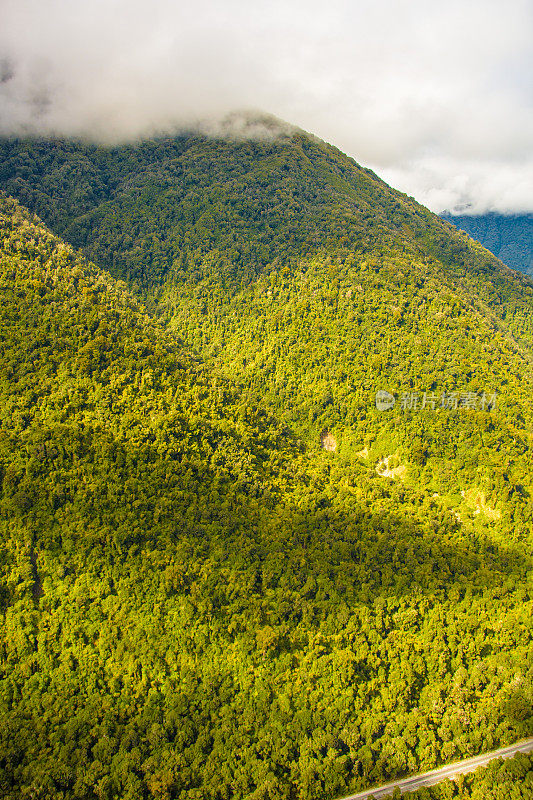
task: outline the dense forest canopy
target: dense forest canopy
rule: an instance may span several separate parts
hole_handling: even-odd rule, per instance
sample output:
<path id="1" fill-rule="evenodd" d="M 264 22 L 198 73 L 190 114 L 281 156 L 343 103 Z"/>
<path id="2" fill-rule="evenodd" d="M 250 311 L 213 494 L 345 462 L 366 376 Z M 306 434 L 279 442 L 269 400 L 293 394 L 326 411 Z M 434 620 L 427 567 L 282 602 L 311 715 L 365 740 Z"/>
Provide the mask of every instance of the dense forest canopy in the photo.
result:
<path id="1" fill-rule="evenodd" d="M 1 185 L 32 210 L 5 196 L 1 200 L 0 545 L 2 636 L 0 659 L 0 787 L 6 798 L 178 798 L 182 800 L 323 800 L 512 741 L 533 731 L 533 507 L 532 503 L 533 285 L 475 243 L 329 146 L 299 131 L 264 141 L 227 141 L 188 135 L 112 149 L 65 141 L 1 140 Z M 374 402 L 378 389 L 394 394 L 395 407 L 381 412 Z"/>
<path id="2" fill-rule="evenodd" d="M 1 140 L 1 184 L 101 267 L 140 292 L 147 306 L 218 372 L 246 387 L 252 403 L 263 399 L 308 440 L 316 441 L 322 427 L 342 426 L 343 431 L 360 428 L 377 388 L 400 392 L 498 390 L 511 372 L 517 383 L 508 394 L 527 403 L 529 370 L 520 363 L 531 358 L 533 284 L 508 269 L 452 227 L 330 146 L 299 131 L 287 131 L 267 141 L 229 140 L 187 135 L 110 149 L 63 141 Z M 487 346 L 499 351 L 502 345 L 515 363 L 509 370 L 506 354 L 501 360 L 505 375 L 494 371 L 493 360 L 483 357 Z"/>

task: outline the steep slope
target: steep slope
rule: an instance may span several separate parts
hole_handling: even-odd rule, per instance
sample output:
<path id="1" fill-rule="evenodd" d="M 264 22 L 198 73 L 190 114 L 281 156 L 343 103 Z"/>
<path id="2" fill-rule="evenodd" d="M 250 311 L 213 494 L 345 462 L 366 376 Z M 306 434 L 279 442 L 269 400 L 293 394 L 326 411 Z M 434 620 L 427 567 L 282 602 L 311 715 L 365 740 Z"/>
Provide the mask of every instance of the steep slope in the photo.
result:
<path id="1" fill-rule="evenodd" d="M 2 480 L 0 510 L 2 586 L 1 729 L 2 797 L 19 797 L 30 791 L 37 797 L 98 797 L 116 747 L 110 727 L 135 738 L 135 726 L 156 724 L 148 711 L 166 674 L 188 658 L 182 637 L 195 615 L 211 614 L 225 592 L 220 581 L 206 591 L 211 571 L 202 560 L 201 551 L 211 550 L 214 564 L 217 550 L 228 558 L 222 572 L 244 569 L 252 550 L 260 549 L 258 503 L 265 513 L 279 501 L 276 474 L 286 452 L 295 452 L 289 438 L 264 415 L 253 414 L 220 382 L 217 387 L 171 337 L 166 336 L 127 292 L 79 258 L 10 200 L 0 200 L 1 287 L 0 473 Z M 138 782 L 133 765 L 122 764 L 129 792 Z M 186 607 L 169 598 L 183 595 L 183 588 L 197 599 Z M 181 631 L 179 647 L 174 637 L 156 633 L 159 625 Z"/>
<path id="2" fill-rule="evenodd" d="M 481 215 L 459 215 L 443 214 L 442 216 L 457 227 L 482 244 L 510 267 L 533 277 L 533 214 L 521 214 L 507 215 L 492 213 Z"/>
<path id="3" fill-rule="evenodd" d="M 239 288 L 262 273 L 297 264 L 300 259 L 318 254 L 367 253 L 377 258 L 404 254 L 404 259 L 436 257 L 448 266 L 465 267 L 468 273 L 486 272 L 488 262 L 481 252 L 473 252 L 451 228 L 408 197 L 390 189 L 370 171 L 363 168 L 332 147 L 300 131 L 282 127 L 274 128 L 271 139 L 221 139 L 189 134 L 110 149 L 66 141 L 26 140 L 0 140 L 0 180 L 3 188 L 41 216 L 54 230 L 85 251 L 94 261 L 117 276 L 153 290 L 167 276 L 174 282 L 206 279 Z"/>
<path id="4" fill-rule="evenodd" d="M 521 441 L 524 449 L 511 483 L 529 484 L 527 463 L 531 441 L 531 409 L 533 341 L 533 284 L 505 267 L 480 246 L 331 147 L 301 132 L 282 128 L 270 139 L 260 141 L 210 138 L 190 135 L 110 149 L 70 142 L 2 141 L 2 183 L 93 259 L 142 293 L 150 307 L 220 374 L 241 385 L 250 405 L 265 403 L 308 444 L 318 446 L 323 432 L 331 429 L 341 451 L 351 458 L 368 447 L 371 459 L 394 455 L 412 466 L 414 481 L 420 481 L 419 468 L 427 466 L 427 474 L 439 475 L 451 461 L 453 488 L 437 479 L 433 490 L 458 493 L 479 485 L 476 474 L 481 462 L 457 481 L 466 461 L 486 450 L 479 433 L 479 414 L 440 413 L 441 404 L 466 404 L 474 394 L 478 413 L 484 393 L 498 398 L 498 420 L 505 443 Z M 397 404 L 390 414 L 377 413 L 373 402 L 378 389 L 395 393 Z M 484 475 L 496 497 L 503 487 Z M 417 408 L 401 411 L 402 397 Z M 424 392 L 432 400 L 421 415 Z M 487 470 L 494 476 L 492 455 Z"/>
<path id="5" fill-rule="evenodd" d="M 531 521 L 524 521 L 524 498 L 503 502 L 502 509 L 513 516 L 497 530 L 475 515 L 461 524 L 438 498 L 387 482 L 364 464 L 340 462 L 324 451 L 308 458 L 268 416 L 253 412 L 222 382 L 209 377 L 122 287 L 87 264 L 11 200 L 1 200 L 1 316 L 0 541 L 2 648 L 0 655 L 0 785 L 5 798 L 107 798 L 190 797 L 313 798 L 338 795 L 395 774 L 521 736 L 531 728 L 532 588 L 527 578 L 531 555 Z"/>
<path id="6" fill-rule="evenodd" d="M 186 345 L 182 344 L 112 279 L 88 265 L 10 201 L 2 202 L 2 545 L 4 650 L 2 656 L 2 791 L 13 800 L 24 791 L 38 797 L 324 798 L 529 734 L 532 723 L 532 596 L 530 569 L 533 541 L 531 458 L 533 374 L 531 340 L 533 286 L 457 231 L 324 144 L 297 132 L 260 142 L 215 140 L 189 136 L 109 150 L 69 142 L 2 142 L 3 181 L 102 266 L 125 278 Z M 395 392 L 395 408 L 379 412 L 374 403 L 377 388 Z M 334 453 L 320 450 L 320 437 L 338 442 Z M 481 398 L 497 396 L 495 409 Z"/>

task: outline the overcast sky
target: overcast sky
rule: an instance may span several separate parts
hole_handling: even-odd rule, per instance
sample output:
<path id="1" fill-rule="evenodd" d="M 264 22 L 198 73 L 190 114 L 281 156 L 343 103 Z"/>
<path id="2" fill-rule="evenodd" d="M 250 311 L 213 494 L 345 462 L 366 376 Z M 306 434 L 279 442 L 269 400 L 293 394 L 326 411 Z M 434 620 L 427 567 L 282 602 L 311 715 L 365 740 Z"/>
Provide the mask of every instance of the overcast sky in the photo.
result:
<path id="1" fill-rule="evenodd" d="M 261 0 L 193 0 L 0 0 L 0 133 L 34 132 L 85 136 L 112 141 L 153 134 L 236 109 L 251 108 L 270 112 L 327 140 L 436 211 L 468 206 L 470 211 L 533 211 L 533 0 L 320 0 Z"/>

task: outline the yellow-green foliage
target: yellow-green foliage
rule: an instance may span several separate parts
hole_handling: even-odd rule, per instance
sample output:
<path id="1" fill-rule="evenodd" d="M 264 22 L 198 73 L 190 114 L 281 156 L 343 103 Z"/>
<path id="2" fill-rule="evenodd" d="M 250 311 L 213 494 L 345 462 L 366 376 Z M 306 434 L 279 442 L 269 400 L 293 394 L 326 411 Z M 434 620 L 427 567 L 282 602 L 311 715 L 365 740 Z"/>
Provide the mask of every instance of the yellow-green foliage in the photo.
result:
<path id="1" fill-rule="evenodd" d="M 148 310 L 126 288 L 66 246 L 10 199 L 1 200 L 0 543 L 2 646 L 0 653 L 0 788 L 6 798 L 132 798 L 321 800 L 531 734 L 533 690 L 531 444 L 531 283 L 508 272 L 488 254 L 333 150 L 301 134 L 271 143 L 228 143 L 185 137 L 111 151 L 67 143 L 3 142 L 3 180 L 54 227 L 141 294 Z M 375 389 L 497 390 L 498 410 L 379 414 L 373 407 Z M 385 456 L 406 469 L 396 480 L 379 475 L 375 465 Z M 320 434 L 328 428 L 339 441 L 334 454 L 319 450 Z"/>

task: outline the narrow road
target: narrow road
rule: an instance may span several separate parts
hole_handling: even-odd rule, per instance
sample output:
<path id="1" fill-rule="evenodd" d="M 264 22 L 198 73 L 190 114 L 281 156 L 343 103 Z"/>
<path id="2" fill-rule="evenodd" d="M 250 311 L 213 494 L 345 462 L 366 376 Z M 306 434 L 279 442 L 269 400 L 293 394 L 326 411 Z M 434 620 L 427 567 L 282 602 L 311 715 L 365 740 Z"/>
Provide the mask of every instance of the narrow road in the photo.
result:
<path id="1" fill-rule="evenodd" d="M 533 752 L 533 737 L 502 748 L 471 758 L 453 763 L 449 765 L 407 778 L 398 780 L 342 798 L 341 800 L 378 800 L 391 796 L 397 787 L 401 792 L 414 791 L 420 788 L 434 785 L 448 778 L 452 779 L 456 776 L 473 772 L 479 767 L 487 764 L 492 760 L 500 758 L 510 758 L 519 753 L 528 753 Z"/>

